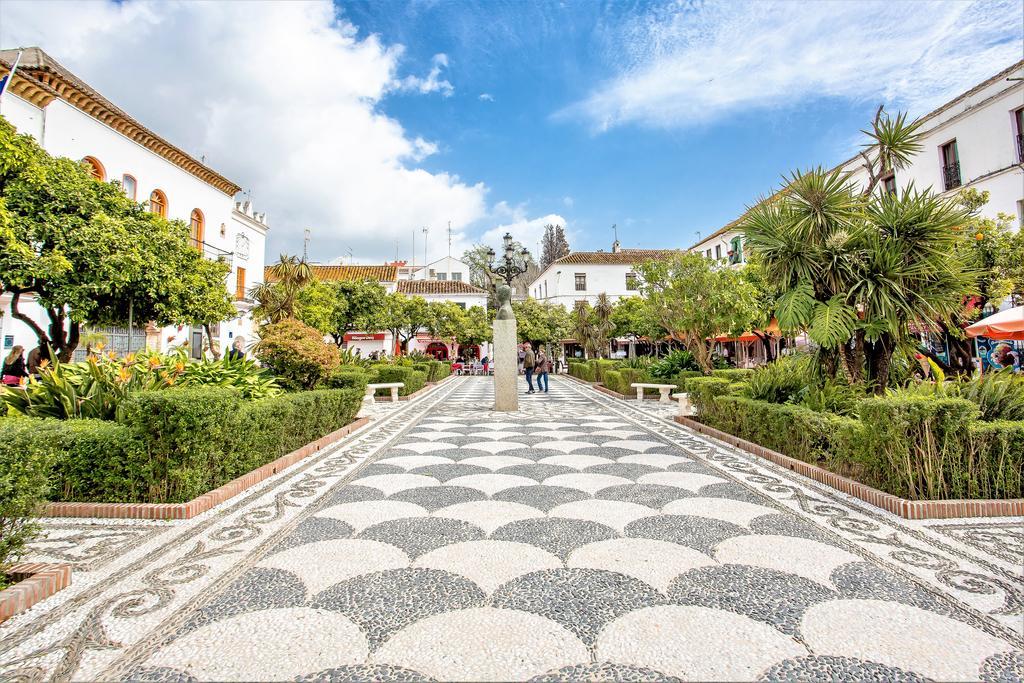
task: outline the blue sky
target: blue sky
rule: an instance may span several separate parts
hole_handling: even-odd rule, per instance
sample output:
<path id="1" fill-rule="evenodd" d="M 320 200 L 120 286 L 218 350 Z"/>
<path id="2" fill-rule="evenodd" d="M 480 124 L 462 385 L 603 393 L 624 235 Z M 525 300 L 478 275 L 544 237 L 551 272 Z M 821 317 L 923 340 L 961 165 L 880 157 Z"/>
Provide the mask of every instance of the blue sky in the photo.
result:
<path id="1" fill-rule="evenodd" d="M 574 249 L 609 248 L 614 222 L 625 246 L 683 247 L 732 220 L 791 169 L 839 162 L 855 151 L 863 128 L 879 103 L 920 115 L 1023 57 L 1020 0 L 885 2 L 576 2 L 380 0 L 246 3 L 144 2 L 37 3 L 6 0 L 0 8 L 0 42 L 5 46 L 39 44 L 101 92 L 162 134 L 251 190 L 258 209 L 268 211 L 272 227 L 268 253 L 301 250 L 303 228 L 312 229 L 314 258 L 331 262 L 351 250 L 357 263 L 411 255 L 411 234 L 430 226 L 429 257 L 447 252 L 443 232 L 451 219 L 456 253 L 476 241 L 495 242 L 506 229 L 534 248 L 544 221 L 565 221 Z M 161 84 L 152 90 L 137 87 L 142 76 Z"/>

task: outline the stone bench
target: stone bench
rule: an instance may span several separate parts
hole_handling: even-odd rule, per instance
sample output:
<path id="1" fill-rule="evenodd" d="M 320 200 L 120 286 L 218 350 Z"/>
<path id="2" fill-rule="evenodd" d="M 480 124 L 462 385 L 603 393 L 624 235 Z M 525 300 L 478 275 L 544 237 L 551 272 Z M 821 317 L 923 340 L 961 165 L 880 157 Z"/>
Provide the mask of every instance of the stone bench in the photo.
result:
<path id="1" fill-rule="evenodd" d="M 660 394 L 659 402 L 670 403 L 669 395 L 671 391 L 677 388 L 677 386 L 670 384 L 636 383 L 632 383 L 631 387 L 637 389 L 637 401 L 643 401 L 644 389 L 658 389 Z"/>
<path id="2" fill-rule="evenodd" d="M 392 402 L 399 402 L 399 389 L 405 386 L 403 382 L 395 382 L 393 383 L 372 383 L 367 385 L 367 389 L 368 395 L 372 398 L 378 389 L 390 389 L 391 398 Z"/>
<path id="3" fill-rule="evenodd" d="M 672 398 L 678 401 L 678 415 L 681 417 L 690 417 L 695 413 L 691 402 L 690 401 L 688 393 L 677 393 L 672 394 Z"/>

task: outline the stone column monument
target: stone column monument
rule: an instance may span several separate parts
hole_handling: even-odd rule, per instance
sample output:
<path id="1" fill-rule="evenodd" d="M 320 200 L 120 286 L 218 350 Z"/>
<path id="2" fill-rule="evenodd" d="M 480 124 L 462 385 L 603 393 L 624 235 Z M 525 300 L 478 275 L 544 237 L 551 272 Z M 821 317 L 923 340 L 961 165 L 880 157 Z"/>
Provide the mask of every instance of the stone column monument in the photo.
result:
<path id="1" fill-rule="evenodd" d="M 494 411 L 518 411 L 518 383 L 517 324 L 511 304 L 512 288 L 506 284 L 502 284 L 497 287 L 496 294 L 500 307 L 493 323 L 493 335 L 494 389 L 495 398 Z"/>

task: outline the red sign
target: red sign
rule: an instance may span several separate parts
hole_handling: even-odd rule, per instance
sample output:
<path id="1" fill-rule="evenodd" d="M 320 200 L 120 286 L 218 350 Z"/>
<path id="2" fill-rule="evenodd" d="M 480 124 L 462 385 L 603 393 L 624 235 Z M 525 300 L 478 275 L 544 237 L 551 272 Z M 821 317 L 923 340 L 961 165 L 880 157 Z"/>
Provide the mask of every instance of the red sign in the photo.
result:
<path id="1" fill-rule="evenodd" d="M 385 337 L 384 333 L 367 334 L 359 333 L 346 333 L 344 336 L 344 342 L 363 341 L 383 341 Z"/>

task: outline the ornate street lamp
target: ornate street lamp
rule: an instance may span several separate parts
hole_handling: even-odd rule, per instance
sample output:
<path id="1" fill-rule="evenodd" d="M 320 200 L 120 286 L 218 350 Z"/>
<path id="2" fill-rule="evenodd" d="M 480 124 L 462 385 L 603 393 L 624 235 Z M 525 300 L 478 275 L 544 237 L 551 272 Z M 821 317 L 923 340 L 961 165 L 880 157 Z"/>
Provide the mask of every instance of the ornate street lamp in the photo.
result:
<path id="1" fill-rule="evenodd" d="M 513 244 L 513 239 L 510 233 L 506 233 L 503 238 L 504 246 L 504 255 L 502 260 L 495 265 L 496 252 L 492 249 L 487 250 L 488 261 L 487 268 L 490 272 L 503 278 L 511 288 L 513 279 L 527 271 L 525 260 L 529 255 L 528 249 L 523 248 L 519 255 L 523 257 L 523 265 L 516 264 L 516 254 Z"/>

